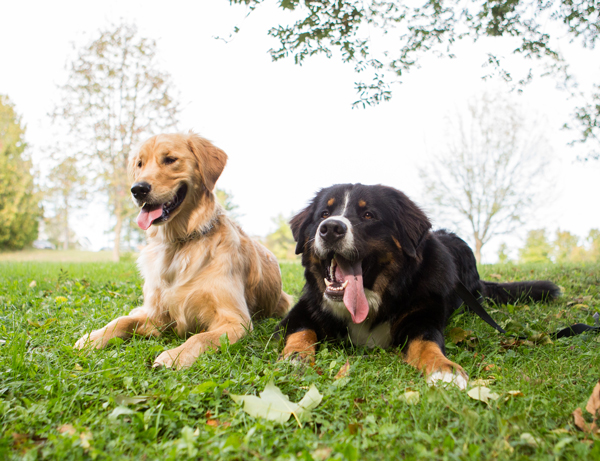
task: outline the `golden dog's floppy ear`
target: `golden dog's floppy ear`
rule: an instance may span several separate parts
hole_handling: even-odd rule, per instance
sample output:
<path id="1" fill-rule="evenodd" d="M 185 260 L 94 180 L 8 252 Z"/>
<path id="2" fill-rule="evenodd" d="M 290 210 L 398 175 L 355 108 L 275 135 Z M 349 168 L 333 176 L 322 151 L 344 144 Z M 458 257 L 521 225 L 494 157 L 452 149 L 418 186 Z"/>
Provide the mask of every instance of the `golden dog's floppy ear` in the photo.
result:
<path id="1" fill-rule="evenodd" d="M 209 141 L 194 133 L 190 133 L 187 140 L 189 148 L 198 162 L 201 175 L 205 186 L 209 191 L 213 191 L 214 187 L 224 168 L 228 158 L 225 152 L 215 146 Z"/>

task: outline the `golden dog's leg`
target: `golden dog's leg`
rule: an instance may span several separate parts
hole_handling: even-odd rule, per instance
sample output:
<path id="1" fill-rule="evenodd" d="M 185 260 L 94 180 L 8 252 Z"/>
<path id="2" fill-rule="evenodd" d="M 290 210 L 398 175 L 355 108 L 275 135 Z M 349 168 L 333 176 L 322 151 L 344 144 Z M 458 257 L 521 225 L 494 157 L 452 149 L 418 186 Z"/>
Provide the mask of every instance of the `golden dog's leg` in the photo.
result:
<path id="1" fill-rule="evenodd" d="M 316 345 L 318 341 L 315 331 L 308 329 L 309 330 L 304 330 L 291 334 L 286 337 L 286 343 L 282 355 L 283 359 L 293 358 L 297 357 L 301 360 L 310 362 L 314 362 L 314 357 L 316 353 Z"/>
<path id="2" fill-rule="evenodd" d="M 232 344 L 236 342 L 248 332 L 252 330 L 252 325 L 250 321 L 241 319 L 233 320 L 220 321 L 219 326 L 212 327 L 209 331 L 193 335 L 182 345 L 176 348 L 161 353 L 156 359 L 153 366 L 156 367 L 164 366 L 168 368 L 173 367 L 178 369 L 190 367 L 202 353 L 209 349 L 217 349 L 220 345 L 220 339 L 223 334 L 227 334 L 230 343 Z"/>
<path id="3" fill-rule="evenodd" d="M 141 308 L 135 308 L 129 315 L 118 318 L 112 321 L 103 328 L 94 331 L 81 337 L 75 344 L 73 348 L 82 349 L 86 347 L 93 347 L 97 349 L 104 348 L 109 341 L 114 338 L 120 338 L 125 339 L 131 337 L 134 333 L 146 336 L 158 336 L 162 333 L 155 320 L 149 319 L 147 313 Z"/>
<path id="4" fill-rule="evenodd" d="M 468 380 L 468 376 L 462 367 L 446 358 L 443 353 L 438 344 L 432 341 L 428 341 L 419 339 L 414 339 L 409 343 L 404 355 L 405 362 L 421 371 L 426 377 L 428 383 L 432 384 L 439 381 L 456 384 L 460 389 L 466 389 Z"/>

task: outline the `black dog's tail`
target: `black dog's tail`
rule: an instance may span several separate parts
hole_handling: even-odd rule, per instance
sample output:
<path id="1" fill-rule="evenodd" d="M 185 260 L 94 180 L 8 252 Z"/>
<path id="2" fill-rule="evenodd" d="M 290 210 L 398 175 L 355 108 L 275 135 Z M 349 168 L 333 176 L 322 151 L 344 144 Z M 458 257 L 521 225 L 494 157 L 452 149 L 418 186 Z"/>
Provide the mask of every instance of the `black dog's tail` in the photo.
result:
<path id="1" fill-rule="evenodd" d="M 482 295 L 500 304 L 505 304 L 521 300 L 531 299 L 534 301 L 551 300 L 560 296 L 560 287 L 549 281 L 531 281 L 504 283 L 497 283 L 481 280 Z"/>

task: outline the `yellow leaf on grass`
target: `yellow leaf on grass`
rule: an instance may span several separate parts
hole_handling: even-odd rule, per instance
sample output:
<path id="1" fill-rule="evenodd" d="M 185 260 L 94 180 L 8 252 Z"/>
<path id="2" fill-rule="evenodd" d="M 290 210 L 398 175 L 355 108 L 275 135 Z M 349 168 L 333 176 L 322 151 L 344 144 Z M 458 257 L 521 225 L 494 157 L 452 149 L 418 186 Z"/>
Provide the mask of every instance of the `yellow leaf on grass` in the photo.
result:
<path id="1" fill-rule="evenodd" d="M 274 385 L 272 380 L 266 386 L 264 391 L 260 393 L 260 397 L 249 395 L 230 395 L 233 400 L 237 403 L 242 403 L 244 411 L 254 417 L 261 417 L 281 423 L 286 422 L 293 414 L 300 425 L 300 418 L 308 411 L 318 406 L 322 399 L 322 396 L 313 383 L 303 398 L 298 403 L 294 403 L 289 400 L 288 396 L 284 395 L 279 388 Z"/>
<path id="2" fill-rule="evenodd" d="M 405 402 L 410 405 L 416 405 L 420 400 L 420 393 L 417 391 L 406 391 L 406 392 L 401 395 L 400 394 L 399 400 L 401 400 Z"/>
<path id="3" fill-rule="evenodd" d="M 68 424 L 64 424 L 58 428 L 58 432 L 61 434 L 73 435 L 77 432 L 73 425 L 66 423 Z"/>
<path id="4" fill-rule="evenodd" d="M 334 380 L 337 380 L 344 377 L 348 376 L 350 368 L 350 364 L 348 359 L 345 364 L 341 367 L 340 368 L 336 375 L 335 374 Z"/>
<path id="5" fill-rule="evenodd" d="M 32 280 L 30 284 L 29 285 L 30 288 L 32 288 L 36 287 L 37 284 L 35 280 Z"/>
<path id="6" fill-rule="evenodd" d="M 487 386 L 492 383 L 492 379 L 477 379 L 470 381 L 470 383 L 469 383 L 471 387 L 480 386 Z"/>
<path id="7" fill-rule="evenodd" d="M 54 298 L 57 303 L 63 303 L 68 301 L 68 299 L 66 297 L 62 296 L 58 296 Z"/>
<path id="8" fill-rule="evenodd" d="M 473 399 L 481 401 L 488 405 L 490 400 L 497 400 L 500 396 L 496 393 L 492 392 L 489 388 L 482 386 L 477 386 L 468 391 L 467 395 Z"/>

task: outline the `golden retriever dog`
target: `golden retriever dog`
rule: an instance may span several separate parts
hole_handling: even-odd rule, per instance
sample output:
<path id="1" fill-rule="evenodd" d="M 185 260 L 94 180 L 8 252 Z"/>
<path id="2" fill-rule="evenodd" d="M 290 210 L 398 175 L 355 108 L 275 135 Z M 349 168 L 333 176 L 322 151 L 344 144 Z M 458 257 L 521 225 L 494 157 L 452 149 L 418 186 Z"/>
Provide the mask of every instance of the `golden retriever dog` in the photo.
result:
<path id="1" fill-rule="evenodd" d="M 180 346 L 164 352 L 155 359 L 154 366 L 189 367 L 205 350 L 219 346 L 221 336 L 226 334 L 232 344 L 252 329 L 252 318 L 284 315 L 291 304 L 291 297 L 283 292 L 279 266 L 273 254 L 247 236 L 218 203 L 213 191 L 227 161 L 227 155 L 207 140 L 193 133 L 185 134 L 160 134 L 149 139 L 130 155 L 129 174 L 133 184 L 131 190 L 134 202 L 141 208 L 137 223 L 147 234 L 148 244 L 141 253 L 137 263 L 144 280 L 142 306 L 79 339 L 74 346 L 77 350 L 89 346 L 102 349 L 113 338 L 127 338 L 133 335 L 158 336 L 168 328 L 173 328 L 179 336 L 194 334 Z"/>

